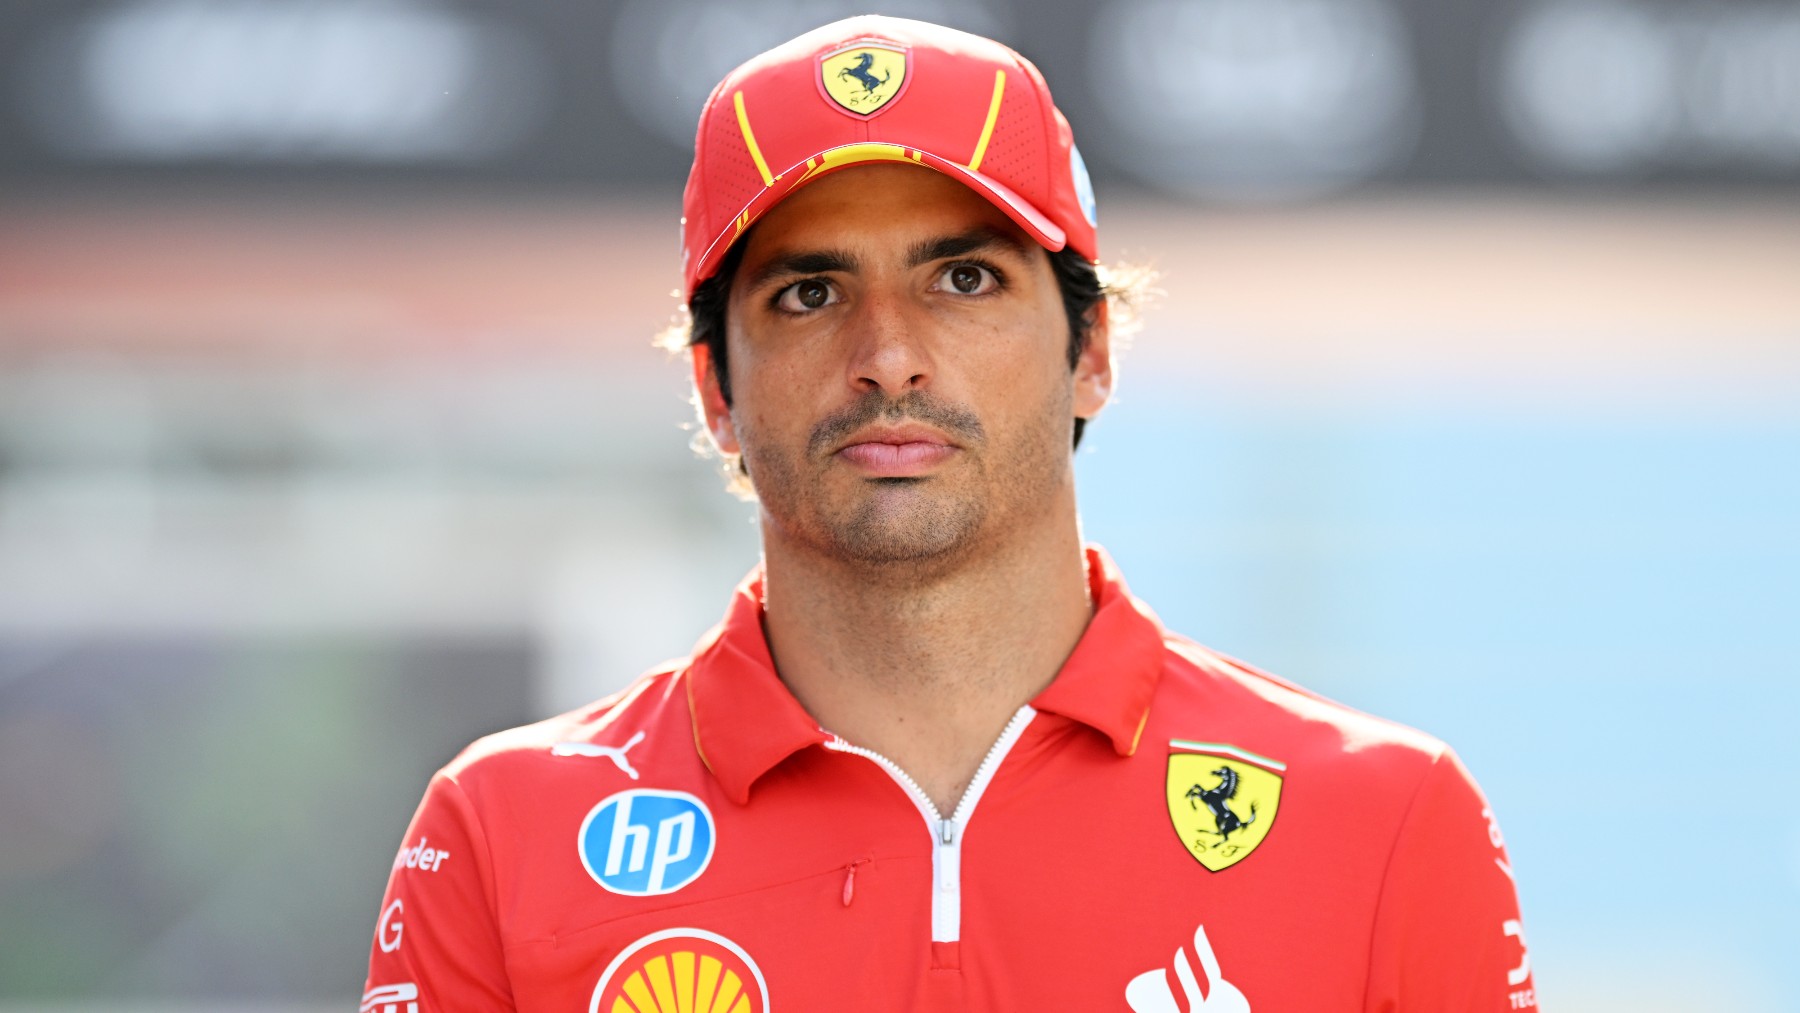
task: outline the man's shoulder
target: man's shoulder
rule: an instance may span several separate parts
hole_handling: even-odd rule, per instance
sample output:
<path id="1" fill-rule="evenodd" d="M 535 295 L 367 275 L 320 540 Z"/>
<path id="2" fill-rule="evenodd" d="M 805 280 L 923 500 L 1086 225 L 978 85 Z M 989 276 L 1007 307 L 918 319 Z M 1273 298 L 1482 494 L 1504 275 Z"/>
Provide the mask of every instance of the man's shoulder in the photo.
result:
<path id="1" fill-rule="evenodd" d="M 1173 731 L 1193 725 L 1189 738 L 1230 739 L 1235 745 L 1281 761 L 1362 773 L 1380 772 L 1401 782 L 1415 783 L 1450 750 L 1441 739 L 1401 723 L 1364 712 L 1176 634 L 1165 635 L 1167 662 L 1154 714 L 1162 728 Z"/>
<path id="2" fill-rule="evenodd" d="M 659 739 L 688 739 L 689 714 L 683 677 L 688 663 L 685 659 L 655 667 L 621 689 L 590 704 L 534 722 L 495 732 L 475 740 L 440 770 L 442 775 L 463 784 L 494 779 L 509 781 L 546 765 L 558 767 L 574 756 L 609 761 L 623 772 L 634 773 L 645 756 L 662 752 Z M 667 734 L 672 727 L 679 735 Z"/>

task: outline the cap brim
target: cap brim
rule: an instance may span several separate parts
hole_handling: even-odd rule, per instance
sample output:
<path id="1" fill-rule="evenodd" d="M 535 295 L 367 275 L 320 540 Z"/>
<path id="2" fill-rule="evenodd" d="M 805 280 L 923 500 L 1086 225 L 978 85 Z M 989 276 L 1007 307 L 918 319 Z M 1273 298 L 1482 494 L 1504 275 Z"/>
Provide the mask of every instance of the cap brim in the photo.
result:
<path id="1" fill-rule="evenodd" d="M 760 217 L 800 187 L 830 173 L 855 166 L 881 162 L 899 162 L 926 166 L 958 180 L 985 197 L 1048 251 L 1061 251 L 1067 244 L 1066 232 L 1009 187 L 964 165 L 929 152 L 889 142 L 864 142 L 825 149 L 777 176 L 745 206 L 707 248 L 695 270 L 690 288 L 712 275 L 737 238 L 750 228 Z"/>

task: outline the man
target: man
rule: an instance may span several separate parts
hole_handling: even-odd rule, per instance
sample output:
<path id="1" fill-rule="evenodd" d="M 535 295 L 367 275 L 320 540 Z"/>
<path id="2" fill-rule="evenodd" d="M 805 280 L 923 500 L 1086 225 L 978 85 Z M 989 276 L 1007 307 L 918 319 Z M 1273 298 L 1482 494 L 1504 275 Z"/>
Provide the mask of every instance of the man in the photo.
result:
<path id="1" fill-rule="evenodd" d="M 830 24 L 734 70 L 707 100 L 685 200 L 684 253 L 697 403 L 710 438 L 760 502 L 764 559 L 693 657 L 587 709 L 481 740 L 434 777 L 396 862 L 374 943 L 363 1010 L 580 1010 L 620 1013 L 959 1010 L 1130 1010 L 1136 1013 L 1515 1010 L 1536 1006 L 1508 859 L 1480 792 L 1443 743 L 1319 698 L 1163 630 L 1100 551 L 1081 544 L 1070 457 L 1081 423 L 1103 408 L 1112 386 L 1109 314 L 1097 280 L 1094 202 L 1068 127 L 1034 66 L 1000 44 L 922 23 L 870 17 Z"/>

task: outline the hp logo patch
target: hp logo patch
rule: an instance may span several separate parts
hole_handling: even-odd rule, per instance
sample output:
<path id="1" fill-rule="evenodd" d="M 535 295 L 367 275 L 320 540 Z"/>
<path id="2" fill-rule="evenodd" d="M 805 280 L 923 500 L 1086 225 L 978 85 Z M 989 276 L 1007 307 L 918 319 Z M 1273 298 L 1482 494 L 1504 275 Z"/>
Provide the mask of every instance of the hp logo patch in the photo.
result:
<path id="1" fill-rule="evenodd" d="M 578 854 L 588 873 L 607 890 L 628 896 L 648 896 L 672 893 L 695 881 L 709 864 L 715 846 L 715 828 L 710 812 L 698 798 L 683 792 L 636 788 L 615 794 L 598 804 L 584 819 L 578 835 Z"/>

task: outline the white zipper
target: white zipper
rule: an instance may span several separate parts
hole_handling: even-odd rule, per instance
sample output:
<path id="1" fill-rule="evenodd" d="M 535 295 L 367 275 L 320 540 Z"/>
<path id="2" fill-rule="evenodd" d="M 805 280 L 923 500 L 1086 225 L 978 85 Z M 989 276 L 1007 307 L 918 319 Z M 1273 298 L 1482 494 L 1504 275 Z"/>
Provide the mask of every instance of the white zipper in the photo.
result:
<path id="1" fill-rule="evenodd" d="M 915 780 L 891 760 L 871 750 L 853 745 L 834 733 L 825 744 L 826 748 L 862 756 L 876 763 L 904 788 L 919 810 L 934 841 L 932 868 L 932 942 L 957 942 L 960 938 L 961 891 L 961 846 L 963 833 L 976 805 L 999 766 L 1037 712 L 1027 704 L 1015 713 L 982 761 L 952 815 L 947 820 Z"/>

